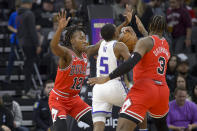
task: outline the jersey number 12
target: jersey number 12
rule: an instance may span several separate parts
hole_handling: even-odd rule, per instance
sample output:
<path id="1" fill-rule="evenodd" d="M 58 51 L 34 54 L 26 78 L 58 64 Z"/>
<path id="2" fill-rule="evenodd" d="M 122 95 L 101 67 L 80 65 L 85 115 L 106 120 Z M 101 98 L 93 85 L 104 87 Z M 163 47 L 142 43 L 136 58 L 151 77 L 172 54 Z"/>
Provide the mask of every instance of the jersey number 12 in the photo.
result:
<path id="1" fill-rule="evenodd" d="M 80 90 L 82 86 L 84 78 L 80 77 L 81 78 L 75 77 L 73 81 L 74 81 L 73 85 L 72 85 L 71 89 L 78 90 Z"/>

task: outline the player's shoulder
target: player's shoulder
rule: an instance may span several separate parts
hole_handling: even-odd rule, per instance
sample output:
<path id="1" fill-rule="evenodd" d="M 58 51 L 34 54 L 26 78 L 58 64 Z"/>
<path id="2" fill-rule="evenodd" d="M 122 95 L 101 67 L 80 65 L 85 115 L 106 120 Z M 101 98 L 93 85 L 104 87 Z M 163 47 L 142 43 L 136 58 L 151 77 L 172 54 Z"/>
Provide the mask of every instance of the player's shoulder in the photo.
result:
<path id="1" fill-rule="evenodd" d="M 114 48 L 117 48 L 115 49 L 119 50 L 123 48 L 127 48 L 127 46 L 122 42 L 116 42 Z"/>
<path id="2" fill-rule="evenodd" d="M 140 43 L 141 46 L 146 46 L 144 45 L 149 46 L 153 46 L 154 44 L 154 39 L 150 36 L 145 36 L 147 37 L 143 37 L 139 39 L 137 43 Z"/>

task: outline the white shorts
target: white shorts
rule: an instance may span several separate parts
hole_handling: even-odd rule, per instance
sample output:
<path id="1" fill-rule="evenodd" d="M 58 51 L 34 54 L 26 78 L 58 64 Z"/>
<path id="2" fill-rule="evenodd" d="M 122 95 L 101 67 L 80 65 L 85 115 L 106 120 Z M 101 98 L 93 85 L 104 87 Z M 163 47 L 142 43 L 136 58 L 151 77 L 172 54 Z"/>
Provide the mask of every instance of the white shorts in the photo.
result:
<path id="1" fill-rule="evenodd" d="M 93 88 L 93 92 L 92 107 L 92 111 L 93 123 L 94 121 L 94 117 L 102 117 L 100 116 L 106 117 L 110 117 L 112 113 L 112 107 L 113 105 L 121 107 L 122 106 L 127 95 L 127 91 L 128 89 L 124 83 L 118 80 L 111 80 L 106 83 L 102 84 L 96 84 Z"/>

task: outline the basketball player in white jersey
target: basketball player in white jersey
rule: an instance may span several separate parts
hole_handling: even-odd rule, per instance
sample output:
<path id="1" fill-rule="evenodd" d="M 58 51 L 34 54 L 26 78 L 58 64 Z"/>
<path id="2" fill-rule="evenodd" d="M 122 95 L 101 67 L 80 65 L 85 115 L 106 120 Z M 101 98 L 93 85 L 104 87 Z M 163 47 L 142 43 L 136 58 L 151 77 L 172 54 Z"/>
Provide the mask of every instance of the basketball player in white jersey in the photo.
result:
<path id="1" fill-rule="evenodd" d="M 132 32 L 129 27 L 123 27 L 125 26 L 131 21 L 132 15 L 132 11 L 129 13 L 129 8 L 127 5 L 126 10 L 127 8 L 126 19 L 125 23 L 124 23 L 116 28 L 115 25 L 111 24 L 107 24 L 101 28 L 101 35 L 104 40 L 103 40 L 101 44 L 98 52 L 97 63 L 97 77 L 102 76 L 106 76 L 116 68 L 121 60 L 126 60 L 130 57 L 130 53 L 127 46 L 123 43 L 117 41 L 117 40 L 119 36 L 121 28 L 123 32 L 128 31 Z M 117 79 L 111 80 L 106 83 L 102 84 L 96 84 L 93 88 L 93 93 L 92 112 L 92 116 L 94 127 L 94 131 L 104 131 L 105 127 L 106 117 L 110 117 L 112 113 L 112 107 L 113 105 L 121 107 L 127 94 L 128 89 L 124 83 L 122 78 L 118 77 Z M 146 30 L 140 20 L 137 16 L 135 16 L 136 20 L 137 26 L 140 32 L 145 36 L 148 34 Z M 147 119 L 145 118 L 143 122 L 139 125 L 139 131 L 148 131 L 147 126 Z"/>
<path id="2" fill-rule="evenodd" d="M 104 84 L 97 84 L 93 87 L 93 91 L 92 112 L 94 128 L 94 131 L 104 131 L 106 119 L 106 117 L 110 117 L 112 113 L 112 106 L 115 105 L 121 107 L 126 97 L 128 90 L 128 89 L 120 77 L 118 78 L 110 81 Z M 115 25 L 111 24 L 105 24 L 101 29 L 101 35 L 104 40 L 103 40 L 101 44 L 98 52 L 97 63 L 97 77 L 104 76 L 108 75 L 110 73 L 115 69 L 116 69 L 120 60 L 127 60 L 130 56 L 129 50 L 125 44 L 117 41 L 119 34 L 116 30 L 116 29 Z"/>

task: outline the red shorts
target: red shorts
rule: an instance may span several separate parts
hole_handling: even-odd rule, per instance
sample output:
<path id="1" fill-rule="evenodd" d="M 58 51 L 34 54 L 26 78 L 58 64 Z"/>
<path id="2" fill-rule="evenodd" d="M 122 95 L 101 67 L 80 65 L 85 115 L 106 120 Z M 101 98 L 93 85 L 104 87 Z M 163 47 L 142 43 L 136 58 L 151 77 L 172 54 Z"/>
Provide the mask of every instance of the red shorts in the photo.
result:
<path id="1" fill-rule="evenodd" d="M 161 118 L 165 116 L 168 112 L 169 108 L 169 89 L 167 85 L 166 84 L 158 83 L 158 81 L 154 81 L 150 79 L 144 79 L 142 80 L 138 80 L 133 86 L 129 92 L 122 107 L 120 114 L 120 117 L 124 117 L 128 119 L 134 120 L 136 123 L 141 122 L 142 122 L 146 114 L 146 112 L 149 112 L 152 118 Z"/>
<path id="2" fill-rule="evenodd" d="M 71 97 L 64 97 L 60 96 L 57 94 L 55 94 L 53 90 L 52 90 L 49 97 L 49 106 L 51 113 L 51 117 L 52 115 L 53 122 L 55 122 L 58 116 L 61 119 L 66 119 L 66 116 L 69 115 L 76 119 L 77 121 L 85 114 L 91 110 L 91 107 L 82 100 L 79 95 L 78 95 Z"/>

